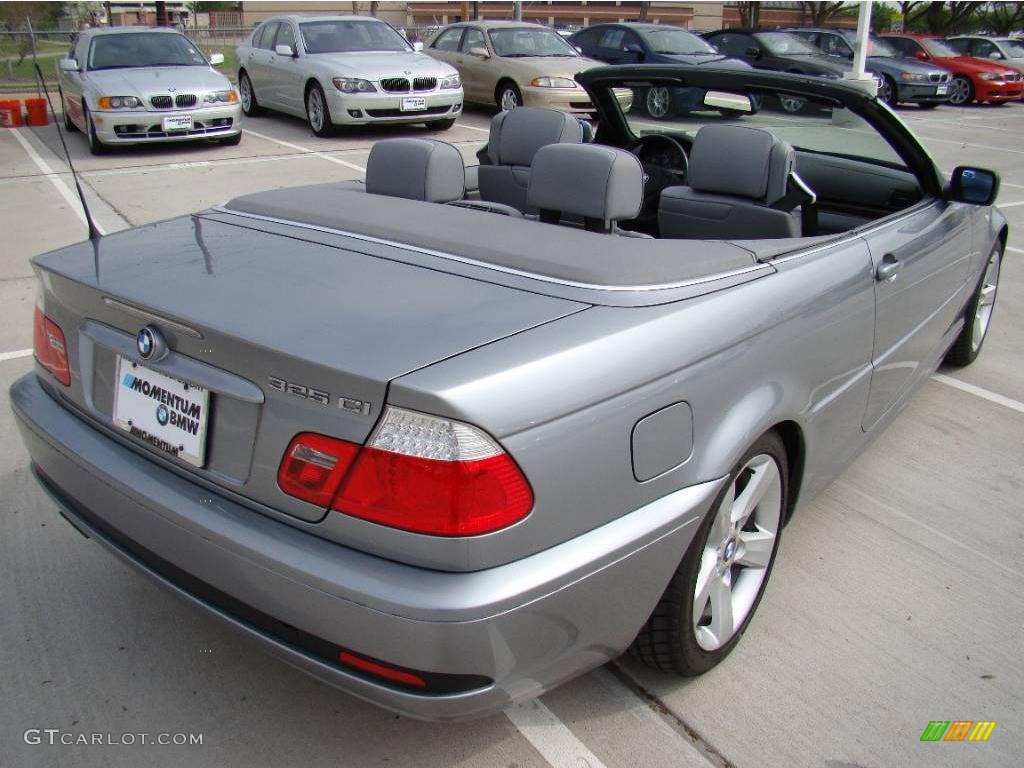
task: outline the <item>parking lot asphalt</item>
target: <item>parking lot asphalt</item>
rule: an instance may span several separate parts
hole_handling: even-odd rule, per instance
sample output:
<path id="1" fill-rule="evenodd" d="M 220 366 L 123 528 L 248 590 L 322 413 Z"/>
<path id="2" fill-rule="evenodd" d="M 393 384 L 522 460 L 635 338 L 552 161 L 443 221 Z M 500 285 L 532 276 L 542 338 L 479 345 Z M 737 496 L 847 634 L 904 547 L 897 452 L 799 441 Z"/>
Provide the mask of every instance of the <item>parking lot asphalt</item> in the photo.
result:
<path id="1" fill-rule="evenodd" d="M 1024 430 L 1024 234 L 1024 103 L 998 107 L 906 109 L 900 112 L 946 172 L 962 163 L 994 168 L 1003 175 L 1000 203 L 1012 229 L 986 350 L 970 368 L 942 371 L 843 476 L 801 510 L 784 532 L 773 580 L 744 639 L 726 662 L 700 678 L 686 680 L 651 671 L 625 657 L 501 716 L 457 725 L 419 723 L 363 704 L 277 662 L 120 564 L 65 523 L 34 481 L 9 408 L 9 384 L 31 368 L 32 256 L 86 237 L 55 128 L 0 130 L 0 505 L 0 766 L 342 765 L 435 766 L 698 766 L 853 768 L 1017 765 L 1024 750 L 1024 485 L 1019 468 Z M 372 142 L 387 136 L 427 134 L 420 127 L 354 131 L 332 139 L 315 138 L 300 120 L 272 115 L 244 121 L 245 136 L 239 146 L 152 146 L 93 158 L 80 134 L 67 140 L 97 222 L 107 232 L 196 211 L 246 192 L 361 177 Z M 56 729 L 69 734 L 202 734 L 202 746 L 58 745 L 25 743 L 27 729 Z M 930 720 L 993 720 L 999 723 L 986 743 L 921 743 L 920 736 Z M 490 113 L 470 110 L 442 138 L 458 145 L 469 159 L 486 139 Z"/>

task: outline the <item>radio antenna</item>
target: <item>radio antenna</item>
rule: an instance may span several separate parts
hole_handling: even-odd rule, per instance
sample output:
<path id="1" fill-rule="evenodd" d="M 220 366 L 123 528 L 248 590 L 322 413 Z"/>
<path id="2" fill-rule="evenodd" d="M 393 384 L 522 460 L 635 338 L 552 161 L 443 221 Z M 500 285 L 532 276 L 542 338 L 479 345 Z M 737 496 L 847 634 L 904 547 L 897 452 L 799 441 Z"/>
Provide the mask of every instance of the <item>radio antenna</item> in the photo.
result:
<path id="1" fill-rule="evenodd" d="M 56 128 L 84 213 L 88 229 L 89 240 L 96 241 L 102 236 L 94 222 L 68 148 L 66 142 L 64 132 L 55 112 L 38 60 L 35 34 L 30 17 L 26 17 L 26 22 L 28 29 L 31 43 L 33 64 L 40 86 L 46 99 L 50 114 Z M 66 110 L 66 105 L 62 104 L 62 108 Z"/>

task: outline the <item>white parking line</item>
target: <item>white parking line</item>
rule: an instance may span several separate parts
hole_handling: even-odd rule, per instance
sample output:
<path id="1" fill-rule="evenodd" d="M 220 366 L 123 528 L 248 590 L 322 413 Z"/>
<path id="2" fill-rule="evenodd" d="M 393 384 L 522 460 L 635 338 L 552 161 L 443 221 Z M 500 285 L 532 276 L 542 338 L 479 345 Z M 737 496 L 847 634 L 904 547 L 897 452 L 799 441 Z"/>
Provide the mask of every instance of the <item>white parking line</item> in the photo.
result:
<path id="1" fill-rule="evenodd" d="M 357 171 L 365 173 L 365 167 L 336 158 L 319 151 L 314 150 L 300 145 L 274 138 L 270 136 L 253 131 L 249 129 L 243 129 L 244 133 L 251 135 L 257 138 L 272 142 L 301 152 L 310 155 L 329 161 Z"/>
<path id="2" fill-rule="evenodd" d="M 465 128 L 467 129 L 485 133 L 489 133 L 491 129 L 487 128 L 483 128 L 463 123 L 458 123 L 456 127 Z"/>
<path id="3" fill-rule="evenodd" d="M 11 131 L 31 159 L 41 171 L 43 176 L 49 179 L 60 195 L 64 198 L 71 208 L 84 224 L 88 224 L 84 210 L 78 197 L 67 185 L 63 180 L 36 151 L 22 134 L 23 129 L 17 127 Z M 101 235 L 106 233 L 95 220 L 94 223 L 95 228 Z"/>
<path id="4" fill-rule="evenodd" d="M 605 768 L 604 764 L 541 702 L 536 699 L 512 706 L 504 712 L 508 718 L 553 768 Z"/>
<path id="5" fill-rule="evenodd" d="M 938 382 L 997 404 L 1024 414 L 1024 403 L 1020 402 L 999 394 L 946 375 L 936 373 L 932 378 Z"/>
<path id="6" fill-rule="evenodd" d="M 24 358 L 33 355 L 33 349 L 23 349 L 9 352 L 0 353 L 0 362 L 16 359 Z"/>
<path id="7" fill-rule="evenodd" d="M 1006 251 L 1010 251 L 1015 253 L 1024 254 L 1024 249 L 1014 247 L 1006 246 Z"/>
<path id="8" fill-rule="evenodd" d="M 916 138 L 950 144 L 955 144 L 964 147 L 968 146 L 983 149 L 1016 154 L 1024 154 L 1024 150 L 992 145 L 975 143 L 970 141 L 950 139 L 928 136 L 915 132 Z"/>

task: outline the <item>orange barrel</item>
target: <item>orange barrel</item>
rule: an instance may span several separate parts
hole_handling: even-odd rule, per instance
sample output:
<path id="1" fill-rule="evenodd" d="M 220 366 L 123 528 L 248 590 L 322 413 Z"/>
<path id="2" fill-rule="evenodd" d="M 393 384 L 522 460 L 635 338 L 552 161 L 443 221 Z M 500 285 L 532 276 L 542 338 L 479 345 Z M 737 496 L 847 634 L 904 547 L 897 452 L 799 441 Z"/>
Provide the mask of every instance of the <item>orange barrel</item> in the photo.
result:
<path id="1" fill-rule="evenodd" d="M 44 98 L 31 98 L 25 100 L 27 115 L 27 125 L 32 126 L 44 126 L 48 125 L 47 103 Z"/>
<path id="2" fill-rule="evenodd" d="M 4 115 L 3 124 L 6 127 L 19 127 L 23 125 L 21 107 L 21 102 L 18 100 L 12 100 L 0 100 L 0 115 Z"/>

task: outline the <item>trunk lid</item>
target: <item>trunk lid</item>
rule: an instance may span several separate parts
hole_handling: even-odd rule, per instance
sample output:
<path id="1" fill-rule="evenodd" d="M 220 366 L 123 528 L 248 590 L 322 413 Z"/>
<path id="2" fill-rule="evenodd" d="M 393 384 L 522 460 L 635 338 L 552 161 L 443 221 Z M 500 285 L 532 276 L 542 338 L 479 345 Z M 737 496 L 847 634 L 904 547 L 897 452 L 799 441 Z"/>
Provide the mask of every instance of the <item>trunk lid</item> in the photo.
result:
<path id="1" fill-rule="evenodd" d="M 280 492 L 275 477 L 287 443 L 299 432 L 312 431 L 360 443 L 366 440 L 384 405 L 388 382 L 411 371 L 586 308 L 587 304 L 525 291 L 375 256 L 350 249 L 185 216 L 38 256 L 34 261 L 43 283 L 43 311 L 65 331 L 72 374 L 72 387 L 58 390 L 72 405 L 140 450 L 268 508 L 310 521 L 321 520 L 325 511 Z M 195 467 L 114 425 L 115 391 L 127 380 L 126 371 L 133 364 L 209 390 L 204 466 Z M 169 353 L 159 361 L 142 359 L 135 338 L 143 327 L 155 328 L 166 341 Z"/>

